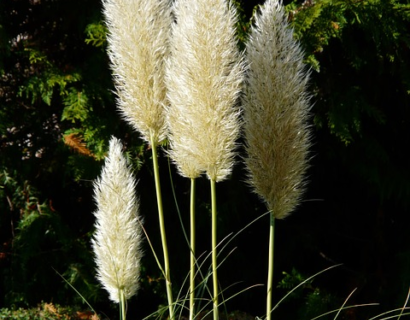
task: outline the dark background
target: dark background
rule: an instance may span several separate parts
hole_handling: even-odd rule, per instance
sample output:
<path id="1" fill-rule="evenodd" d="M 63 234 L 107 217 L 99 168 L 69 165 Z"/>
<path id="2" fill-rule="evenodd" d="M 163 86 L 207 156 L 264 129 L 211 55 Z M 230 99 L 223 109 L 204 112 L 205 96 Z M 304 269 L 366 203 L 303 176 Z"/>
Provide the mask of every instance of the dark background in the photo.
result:
<path id="1" fill-rule="evenodd" d="M 276 223 L 275 272 L 275 302 L 308 277 L 331 266 L 340 265 L 307 282 L 285 300 L 273 314 L 290 319 L 310 319 L 325 312 L 340 308 L 350 293 L 356 289 L 348 304 L 379 302 L 379 306 L 355 308 L 341 314 L 340 319 L 363 319 L 404 305 L 410 284 L 409 208 L 410 180 L 408 149 L 410 145 L 409 114 L 410 74 L 410 6 L 408 1 L 319 1 L 285 1 L 295 33 L 305 51 L 306 64 L 311 68 L 312 118 L 313 146 L 308 188 L 301 205 L 290 217 Z M 100 2 L 92 0 L 46 1 L 2 0 L 0 7 L 0 307 L 14 308 L 34 306 L 42 301 L 88 308 L 70 286 L 74 286 L 97 310 L 115 320 L 117 312 L 95 279 L 95 268 L 90 243 L 94 225 L 92 183 L 99 173 L 111 134 L 122 139 L 139 181 L 138 189 L 145 226 L 157 252 L 161 252 L 150 150 L 120 117 L 115 106 L 114 90 L 106 50 L 105 28 L 102 19 Z M 255 284 L 265 284 L 267 274 L 267 247 L 269 218 L 265 215 L 236 236 L 221 253 L 221 258 L 229 256 L 220 269 L 219 277 L 225 298 Z M 181 213 L 184 226 L 188 226 L 189 181 L 179 177 L 162 151 L 160 162 L 172 276 L 176 296 L 188 272 L 189 255 L 172 191 L 173 185 Z M 245 172 L 239 156 L 231 180 L 218 184 L 219 240 L 238 231 L 265 212 L 266 208 L 247 186 Z M 146 244 L 139 294 L 129 302 L 129 317 L 140 318 L 157 310 L 166 300 L 163 282 L 150 250 Z M 198 252 L 210 252 L 210 204 L 208 180 L 202 178 L 198 183 L 197 212 Z M 241 310 L 260 317 L 265 313 L 265 288 L 261 286 L 247 290 L 225 304 L 228 311 Z M 263 1 L 238 1 L 240 20 L 238 24 L 239 45 L 243 48 L 254 7 Z M 202 269 L 205 273 L 209 265 L 209 258 Z"/>

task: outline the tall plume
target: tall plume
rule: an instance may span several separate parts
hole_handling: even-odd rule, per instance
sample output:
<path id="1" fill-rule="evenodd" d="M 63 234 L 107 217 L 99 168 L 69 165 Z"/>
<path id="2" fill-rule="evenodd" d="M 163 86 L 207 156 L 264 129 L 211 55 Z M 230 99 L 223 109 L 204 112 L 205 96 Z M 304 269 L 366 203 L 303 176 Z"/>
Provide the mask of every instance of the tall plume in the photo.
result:
<path id="1" fill-rule="evenodd" d="M 303 53 L 301 47 L 293 38 L 293 32 L 288 23 L 281 1 L 275 0 L 267 0 L 257 16 L 246 46 L 246 56 L 249 67 L 247 76 L 244 100 L 244 126 L 247 154 L 246 163 L 249 173 L 250 182 L 255 192 L 262 197 L 275 218 L 280 219 L 284 218 L 292 212 L 299 202 L 305 186 L 304 175 L 307 169 L 308 151 L 310 144 L 310 135 L 307 123 L 310 109 L 309 97 L 306 92 L 309 75 L 303 63 Z"/>
<path id="2" fill-rule="evenodd" d="M 202 173 L 206 173 L 211 180 L 220 181 L 228 176 L 232 168 L 235 144 L 240 128 L 238 120 L 239 116 L 239 109 L 236 105 L 243 80 L 243 60 L 238 50 L 235 33 L 236 13 L 232 5 L 225 0 L 180 0 L 175 2 L 175 10 L 176 22 L 172 27 L 171 57 L 167 66 L 166 80 L 170 105 L 168 115 L 171 149 L 170 154 L 182 175 L 191 178 L 196 177 Z"/>
<path id="3" fill-rule="evenodd" d="M 108 50 L 117 90 L 119 108 L 124 118 L 138 131 L 147 142 L 157 145 L 166 138 L 166 128 L 164 107 L 166 103 L 166 91 L 164 82 L 165 60 L 169 51 L 169 34 L 172 21 L 171 10 L 171 3 L 167 0 L 103 0 L 104 13 L 108 30 Z"/>

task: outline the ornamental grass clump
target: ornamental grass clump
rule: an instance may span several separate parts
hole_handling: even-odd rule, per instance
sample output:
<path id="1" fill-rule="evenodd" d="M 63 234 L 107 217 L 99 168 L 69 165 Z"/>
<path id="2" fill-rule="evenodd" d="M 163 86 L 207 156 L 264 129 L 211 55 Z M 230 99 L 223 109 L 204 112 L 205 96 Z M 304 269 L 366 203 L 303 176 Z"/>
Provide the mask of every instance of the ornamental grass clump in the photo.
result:
<path id="1" fill-rule="evenodd" d="M 104 13 L 108 30 L 108 52 L 111 62 L 118 97 L 117 102 L 124 119 L 132 125 L 141 135 L 144 140 L 151 145 L 152 153 L 161 238 L 164 258 L 164 267 L 160 266 L 165 279 L 170 317 L 174 318 L 170 270 L 159 173 L 157 147 L 166 139 L 167 131 L 164 107 L 167 103 L 166 98 L 166 89 L 164 81 L 165 71 L 165 60 L 169 53 L 169 34 L 172 21 L 171 2 L 167 0 L 103 0 Z"/>
<path id="2" fill-rule="evenodd" d="M 122 154 L 122 144 L 117 138 L 111 138 L 109 146 L 109 151 L 101 176 L 94 184 L 94 190 L 97 209 L 94 213 L 96 220 L 95 226 L 96 230 L 92 240 L 92 244 L 95 255 L 98 278 L 102 285 L 108 292 L 111 300 L 121 304 L 121 317 L 125 320 L 125 301 L 137 293 L 139 286 L 140 262 L 142 255 L 141 246 L 142 236 L 141 219 L 139 215 L 139 204 L 135 192 L 135 182 L 130 165 Z"/>
<path id="3" fill-rule="evenodd" d="M 211 182 L 212 208 L 212 261 L 214 318 L 218 319 L 218 295 L 216 235 L 216 182 L 224 180 L 231 173 L 235 151 L 235 143 L 240 131 L 239 118 L 240 113 L 237 103 L 243 78 L 243 60 L 237 48 L 236 31 L 236 12 L 232 4 L 225 0 L 180 0 L 175 2 L 174 10 L 176 23 L 172 26 L 171 55 L 167 65 L 166 81 L 169 101 L 168 117 L 170 149 L 169 153 L 181 175 L 191 179 L 192 185 L 197 177 L 205 173 Z M 193 318 L 193 298 L 194 284 L 191 278 L 190 317 Z M 191 277 L 194 273 L 193 258 L 191 257 Z M 194 255 L 193 241 L 191 237 L 191 254 Z M 191 223 L 194 216 L 191 210 Z M 191 228 L 191 235 L 195 232 Z M 191 190 L 195 190 L 193 184 Z"/>
<path id="4" fill-rule="evenodd" d="M 281 1 L 277 0 L 267 0 L 255 18 L 255 23 L 251 29 L 248 41 L 246 45 L 246 58 L 249 65 L 246 81 L 244 100 L 244 127 L 247 156 L 245 160 L 249 175 L 249 182 L 253 189 L 265 202 L 271 214 L 269 249 L 269 270 L 267 292 L 267 316 L 270 320 L 273 270 L 274 230 L 274 219 L 282 219 L 289 215 L 299 203 L 305 187 L 304 175 L 308 167 L 308 151 L 310 144 L 310 135 L 307 123 L 310 109 L 309 97 L 306 92 L 309 75 L 303 63 L 303 53 L 301 47 L 293 38 L 293 31 L 290 27 Z"/>

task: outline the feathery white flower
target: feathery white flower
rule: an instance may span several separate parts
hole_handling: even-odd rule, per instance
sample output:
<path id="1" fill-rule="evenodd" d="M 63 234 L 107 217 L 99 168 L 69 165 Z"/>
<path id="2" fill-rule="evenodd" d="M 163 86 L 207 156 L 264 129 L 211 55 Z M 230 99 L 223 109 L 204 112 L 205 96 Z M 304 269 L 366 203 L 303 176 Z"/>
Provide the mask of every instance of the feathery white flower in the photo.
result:
<path id="1" fill-rule="evenodd" d="M 108 29 L 108 51 L 111 61 L 111 66 L 114 74 L 118 96 L 118 104 L 124 118 L 138 131 L 147 142 L 158 144 L 166 138 L 166 130 L 164 106 L 166 102 L 166 91 L 164 80 L 165 59 L 169 51 L 169 34 L 172 21 L 170 0 L 103 0 L 104 12 Z"/>
<path id="2" fill-rule="evenodd" d="M 245 92 L 244 105 L 244 127 L 248 157 L 245 162 L 249 171 L 250 183 L 256 192 L 264 199 L 275 218 L 282 219 L 291 213 L 298 204 L 304 189 L 304 175 L 307 168 L 308 150 L 310 143 L 310 136 L 307 123 L 310 107 L 309 96 L 305 93 L 309 76 L 303 63 L 303 55 L 301 47 L 293 38 L 293 31 L 290 27 L 281 1 L 275 0 L 267 0 L 256 17 L 255 24 L 252 28 L 246 48 L 247 52 L 246 56 L 249 67 Z"/>
<path id="3" fill-rule="evenodd" d="M 103 286 L 109 293 L 111 301 L 120 303 L 120 290 L 123 290 L 125 300 L 136 294 L 139 287 L 140 260 L 142 256 L 140 245 L 142 240 L 141 219 L 138 215 L 139 205 L 135 193 L 135 181 L 132 175 L 130 166 L 122 154 L 122 143 L 114 137 L 110 140 L 109 152 L 100 178 L 97 179 L 94 185 L 95 199 L 98 207 L 94 214 L 96 218 L 96 232 L 93 238 L 92 243 L 96 258 L 98 277 Z"/>
<path id="4" fill-rule="evenodd" d="M 170 132 L 171 156 L 183 176 L 193 178 L 205 172 L 210 179 L 217 181 L 225 179 L 232 169 L 235 144 L 240 128 L 238 120 L 239 110 L 236 105 L 243 77 L 243 60 L 238 50 L 235 34 L 236 12 L 232 4 L 225 0 L 177 0 L 175 4 L 176 23 L 172 27 L 171 56 L 167 63 L 166 80 L 170 105 L 168 112 L 168 121 Z"/>

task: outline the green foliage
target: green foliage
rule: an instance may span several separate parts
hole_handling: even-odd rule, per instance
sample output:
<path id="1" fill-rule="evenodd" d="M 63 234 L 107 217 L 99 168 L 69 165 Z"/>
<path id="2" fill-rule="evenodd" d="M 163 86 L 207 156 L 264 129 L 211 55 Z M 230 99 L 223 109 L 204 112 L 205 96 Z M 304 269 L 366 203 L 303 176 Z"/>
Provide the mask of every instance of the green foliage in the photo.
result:
<path id="1" fill-rule="evenodd" d="M 19 218 L 14 230 L 14 236 L 12 245 L 13 255 L 9 257 L 11 265 L 8 275 L 6 299 L 10 304 L 26 305 L 32 301 L 28 300 L 38 295 L 38 286 L 45 286 L 41 292 L 42 298 L 55 298 L 59 296 L 64 297 L 62 290 L 63 286 L 57 284 L 63 283 L 54 270 L 64 270 L 68 283 L 82 290 L 83 295 L 90 301 L 95 301 L 99 299 L 98 286 L 89 271 L 94 265 L 89 259 L 89 253 L 88 244 L 90 235 L 80 238 L 76 238 L 52 206 L 51 202 L 45 201 L 41 203 L 38 197 L 38 191 L 26 181 L 22 186 L 7 172 L 3 172 L 0 176 L 1 196 L 6 195 L 10 209 L 14 212 L 19 212 Z M 74 301 L 81 303 L 81 297 L 75 297 Z M 75 255 L 77 262 L 70 262 Z M 54 284 L 50 283 L 50 279 L 54 279 Z"/>
<path id="2" fill-rule="evenodd" d="M 86 44 L 86 38 L 97 34 L 97 28 L 86 27 L 93 21 L 100 21 L 99 1 L 88 0 L 66 3 L 61 1 L 51 2 L 0 2 L 0 213 L 0 290 L 3 294 L 0 304 L 19 306 L 33 305 L 43 299 L 66 303 L 82 303 L 82 299 L 58 276 L 57 271 L 65 276 L 91 302 L 101 299 L 101 293 L 94 275 L 94 264 L 89 246 L 92 222 L 92 196 L 89 186 L 100 170 L 100 160 L 104 157 L 110 134 L 126 134 L 126 128 L 120 128 L 111 90 L 111 76 L 108 69 L 105 52 Z M 72 132 L 78 134 L 78 145 L 88 151 L 86 155 L 79 152 L 75 144 L 68 145 L 64 137 Z M 83 10 L 78 11 L 79 4 Z"/>
<path id="3" fill-rule="evenodd" d="M 62 113 L 62 120 L 67 120 L 75 123 L 78 119 L 81 123 L 87 119 L 88 115 L 92 110 L 92 108 L 88 109 L 87 107 L 88 101 L 87 95 L 83 92 L 79 92 L 74 88 L 70 88 L 69 92 L 65 98 L 63 104 L 64 102 L 65 107 Z"/>
<path id="4" fill-rule="evenodd" d="M 235 0 L 232 2 L 235 6 L 237 11 L 238 16 L 237 29 L 237 34 L 239 42 L 239 45 L 242 50 L 244 50 L 247 37 L 247 34 L 252 23 L 252 20 L 248 18 L 245 11 L 244 10 L 242 5 L 239 0 Z"/>
<path id="5" fill-rule="evenodd" d="M 104 48 L 104 47 L 106 43 L 106 37 L 107 29 L 105 25 L 100 21 L 99 22 L 88 24 L 85 30 L 87 37 L 85 40 L 85 43 L 91 45 L 95 47 L 100 47 Z"/>
<path id="6" fill-rule="evenodd" d="M 292 268 L 291 273 L 283 272 L 281 273 L 285 276 L 279 282 L 277 286 L 279 288 L 287 289 L 288 291 L 294 288 L 301 283 L 307 279 L 299 272 L 296 269 Z M 310 288 L 313 280 L 311 280 L 306 282 L 303 286 L 304 288 L 308 287 Z"/>
<path id="7" fill-rule="evenodd" d="M 14 311 L 7 309 L 0 309 L 0 315 L 1 319 L 8 320 L 43 320 L 41 319 L 49 320 L 53 320 L 57 318 L 47 313 L 42 312 L 37 309 L 25 309 L 21 308 L 19 309 Z"/>
<path id="8" fill-rule="evenodd" d="M 67 86 L 79 81 L 81 77 L 78 73 L 63 74 L 47 57 L 45 53 L 35 48 L 24 48 L 25 56 L 31 67 L 37 69 L 38 71 L 29 77 L 26 83 L 19 87 L 18 97 L 24 97 L 28 100 L 31 96 L 31 103 L 34 104 L 37 100 L 41 99 L 46 105 L 50 106 L 52 97 L 56 90 L 62 96 L 68 95 Z"/>
<path id="9" fill-rule="evenodd" d="M 297 315 L 296 319 L 304 320 L 304 319 L 308 320 L 323 314 L 331 310 L 337 309 L 343 303 L 337 297 L 314 285 L 314 279 L 307 281 L 300 287 L 291 293 L 283 303 L 288 304 L 296 305 L 299 307 L 295 311 Z M 283 272 L 284 277 L 279 282 L 277 288 L 284 289 L 289 292 L 308 278 L 293 268 L 290 273 Z M 327 318 L 323 316 L 323 319 L 334 319 L 331 317 Z"/>
<path id="10" fill-rule="evenodd" d="M 0 309 L 0 318 L 3 320 L 56 320 L 58 319 L 63 320 L 78 319 L 80 314 L 89 317 L 91 313 L 77 311 L 70 307 L 63 307 L 59 305 L 55 305 L 51 303 L 42 303 L 34 308 L 25 309 L 21 308 L 14 310 L 9 309 L 5 308 Z"/>
<path id="11" fill-rule="evenodd" d="M 347 30 L 355 26 L 368 32 L 362 36 L 372 35 L 372 39 L 377 49 L 376 53 L 381 58 L 387 58 L 391 61 L 394 61 L 399 53 L 397 46 L 399 42 L 403 41 L 408 42 L 408 37 L 404 22 L 409 19 L 409 12 L 410 8 L 408 4 L 400 4 L 400 1 L 395 0 L 383 1 L 379 0 L 367 1 L 322 0 L 318 1 L 306 1 L 301 5 L 297 5 L 298 1 L 292 1 L 287 7 L 295 32 L 296 38 L 300 39 L 306 47 L 307 56 L 306 60 L 316 71 L 320 71 L 320 63 L 317 57 L 330 43 L 334 37 L 342 41 L 346 40 L 345 35 Z M 352 62 L 354 66 L 359 67 L 367 60 L 357 60 Z M 350 58 L 356 59 L 360 57 L 353 46 L 354 55 Z M 385 50 L 390 52 L 382 52 Z"/>
<path id="12" fill-rule="evenodd" d="M 311 65 L 314 70 L 320 71 L 320 64 L 316 57 L 317 54 L 323 51 L 325 46 L 329 44 L 330 39 L 339 37 L 347 21 L 344 15 L 348 1 L 337 1 L 323 0 L 318 2 L 308 1 L 304 2 L 301 6 L 297 5 L 295 0 L 286 7 L 294 28 L 296 38 L 302 40 L 307 46 L 307 53 L 306 62 Z"/>
<path id="13" fill-rule="evenodd" d="M 305 49 L 306 61 L 312 69 L 312 91 L 314 95 L 314 122 L 319 134 L 331 133 L 331 139 L 336 138 L 328 153 L 340 159 L 342 165 L 352 169 L 352 173 L 362 181 L 368 181 L 372 186 L 370 190 L 382 200 L 392 198 L 401 202 L 410 195 L 409 177 L 406 172 L 401 179 L 395 170 L 403 172 L 405 160 L 401 154 L 392 149 L 391 141 L 410 140 L 405 129 L 409 122 L 408 110 L 409 102 L 410 80 L 408 52 L 410 48 L 409 15 L 409 4 L 405 1 L 392 0 L 352 1 L 337 1 L 322 0 L 318 1 L 305 1 L 300 6 L 299 1 L 293 1 L 286 7 L 297 37 Z M 345 147 L 336 144 L 339 140 Z M 383 174 L 387 167 L 390 173 Z"/>
<path id="14" fill-rule="evenodd" d="M 40 204 L 36 190 L 30 185 L 28 181 L 24 181 L 24 183 L 20 184 L 18 182 L 14 177 L 17 173 L 11 174 L 4 169 L 0 174 L 0 191 L 3 199 L 7 198 L 10 210 L 15 211 L 17 210 L 22 217 L 29 220 L 32 218 L 29 218 L 30 214 L 33 210 L 40 211 L 45 208 L 45 204 Z M 24 227 L 24 223 L 22 220 L 22 226 Z"/>

